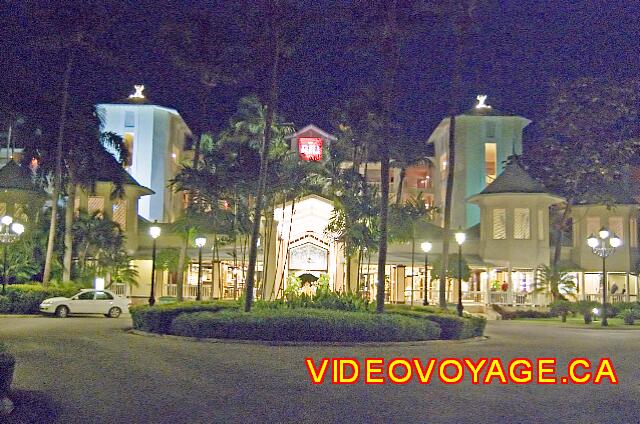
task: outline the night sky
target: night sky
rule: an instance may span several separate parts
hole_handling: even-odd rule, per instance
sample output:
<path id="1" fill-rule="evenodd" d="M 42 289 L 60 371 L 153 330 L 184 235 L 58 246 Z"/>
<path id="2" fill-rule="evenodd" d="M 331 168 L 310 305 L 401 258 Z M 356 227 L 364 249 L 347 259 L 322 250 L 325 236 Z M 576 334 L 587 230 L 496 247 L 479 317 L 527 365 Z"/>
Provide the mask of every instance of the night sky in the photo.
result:
<path id="1" fill-rule="evenodd" d="M 91 103 L 117 101 L 129 94 L 134 83 L 146 84 L 148 97 L 155 103 L 176 108 L 195 132 L 221 129 L 234 111 L 239 98 L 250 93 L 250 88 L 239 86 L 221 86 L 214 89 L 207 101 L 207 114 L 202 113 L 202 89 L 196 78 L 173 65 L 163 29 L 167 23 L 187 21 L 198 10 L 227 10 L 228 2 L 176 2 L 143 0 L 135 2 L 101 2 L 100 7 L 82 8 L 79 2 L 3 2 L 2 11 L 0 82 L 0 105 L 2 109 L 18 111 L 34 119 L 57 110 L 58 95 L 64 62 L 59 50 L 44 48 L 34 42 L 41 34 L 57 34 L 94 13 L 108 26 L 98 39 L 101 45 L 111 52 L 112 59 L 84 56 L 73 77 L 72 97 L 79 102 Z M 599 1 L 579 2 L 557 1 L 482 1 L 476 13 L 476 25 L 466 45 L 463 72 L 463 101 L 459 106 L 461 111 L 473 106 L 476 93 L 489 94 L 488 103 L 500 110 L 525 116 L 535 121 L 544 113 L 547 82 L 556 79 L 572 79 L 580 76 L 609 75 L 619 79 L 639 75 L 640 3 L 628 1 Z M 305 9 L 305 18 L 300 28 L 301 41 L 283 75 L 280 113 L 299 128 L 311 122 L 332 131 L 332 110 L 366 82 L 380 78 L 375 67 L 353 51 L 353 38 L 359 27 L 350 21 L 349 2 L 319 0 L 299 2 Z M 447 113 L 452 45 L 451 32 L 445 19 L 432 17 L 408 31 L 410 35 L 402 50 L 398 118 L 410 137 L 423 141 Z M 61 10 L 69 11 L 63 20 L 55 17 Z M 233 3 L 250 7 L 251 1 Z"/>

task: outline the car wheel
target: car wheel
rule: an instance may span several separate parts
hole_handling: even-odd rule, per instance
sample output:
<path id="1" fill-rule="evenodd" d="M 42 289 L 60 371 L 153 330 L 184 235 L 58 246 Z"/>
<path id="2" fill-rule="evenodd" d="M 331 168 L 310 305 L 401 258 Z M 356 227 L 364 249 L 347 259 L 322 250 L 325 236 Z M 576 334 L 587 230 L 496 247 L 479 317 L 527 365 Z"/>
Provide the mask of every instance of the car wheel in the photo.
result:
<path id="1" fill-rule="evenodd" d="M 117 307 L 113 307 L 109 310 L 108 315 L 111 318 L 117 318 L 119 317 L 121 313 L 121 309 Z"/>
<path id="2" fill-rule="evenodd" d="M 55 314 L 57 317 L 64 318 L 68 317 L 69 313 L 69 308 L 65 306 L 60 306 L 56 308 Z"/>

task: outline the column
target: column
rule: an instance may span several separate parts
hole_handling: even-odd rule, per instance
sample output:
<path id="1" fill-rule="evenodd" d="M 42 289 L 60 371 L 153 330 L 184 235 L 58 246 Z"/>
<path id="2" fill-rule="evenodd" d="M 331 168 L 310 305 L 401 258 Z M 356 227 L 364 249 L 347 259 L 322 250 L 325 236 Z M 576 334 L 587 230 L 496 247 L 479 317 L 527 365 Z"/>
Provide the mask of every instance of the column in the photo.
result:
<path id="1" fill-rule="evenodd" d="M 625 294 L 624 301 L 626 302 L 630 302 L 630 279 L 628 271 L 626 274 L 625 272 Z"/>
<path id="2" fill-rule="evenodd" d="M 397 303 L 405 303 L 405 265 L 398 265 L 396 269 L 396 282 L 395 299 Z"/>
<path id="3" fill-rule="evenodd" d="M 267 268 L 265 273 L 263 264 L 263 283 L 264 287 L 263 292 L 265 301 L 273 298 L 279 265 L 277 260 L 278 256 L 278 249 L 279 243 L 277 231 L 277 224 L 275 220 L 272 221 L 272 229 L 270 230 L 271 238 L 268 243 L 267 261 Z"/>
<path id="4" fill-rule="evenodd" d="M 212 260 L 212 297 L 215 299 L 222 299 L 222 289 L 221 268 L 221 264 L 219 260 Z"/>
<path id="5" fill-rule="evenodd" d="M 514 302 L 514 290 L 512 274 L 512 268 L 510 263 L 508 264 L 507 273 L 507 281 L 508 285 L 507 296 L 507 303 L 509 304 L 513 304 Z"/>

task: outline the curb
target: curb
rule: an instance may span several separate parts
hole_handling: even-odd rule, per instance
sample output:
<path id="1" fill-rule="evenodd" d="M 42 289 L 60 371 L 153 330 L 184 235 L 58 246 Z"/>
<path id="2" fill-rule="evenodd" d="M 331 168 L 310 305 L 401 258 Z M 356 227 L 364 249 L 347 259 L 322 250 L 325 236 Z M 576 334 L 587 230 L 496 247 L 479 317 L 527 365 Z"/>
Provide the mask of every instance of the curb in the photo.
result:
<path id="1" fill-rule="evenodd" d="M 185 341 L 196 342 L 220 344 L 246 344 L 268 346 L 325 346 L 329 347 L 352 346 L 372 347 L 381 346 L 427 346 L 435 343 L 458 344 L 477 342 L 488 340 L 487 336 L 476 337 L 468 339 L 458 340 L 436 340 L 414 341 L 388 342 L 327 342 L 283 341 L 250 340 L 234 339 L 216 339 L 192 337 L 153 333 L 134 329 L 124 330 L 129 334 L 141 336 L 162 338 Z"/>

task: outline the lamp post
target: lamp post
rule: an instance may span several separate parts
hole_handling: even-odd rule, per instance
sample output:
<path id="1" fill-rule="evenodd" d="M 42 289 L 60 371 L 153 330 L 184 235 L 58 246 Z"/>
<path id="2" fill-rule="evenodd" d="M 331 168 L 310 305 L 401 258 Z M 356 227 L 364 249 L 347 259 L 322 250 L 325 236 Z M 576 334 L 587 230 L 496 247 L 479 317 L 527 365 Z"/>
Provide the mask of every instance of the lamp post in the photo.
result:
<path id="1" fill-rule="evenodd" d="M 611 235 L 608 229 L 602 227 L 598 233 L 598 236 L 590 235 L 587 240 L 588 245 L 594 254 L 602 258 L 602 311 L 601 326 L 608 326 L 606 303 L 607 299 L 607 284 L 606 263 L 606 259 L 614 253 L 616 249 L 622 245 L 622 240 L 615 234 Z"/>
<path id="2" fill-rule="evenodd" d="M 17 240 L 24 231 L 25 229 L 23 225 L 13 221 L 13 217 L 6 215 L 0 219 L 0 242 L 3 246 L 3 263 L 2 286 L 2 294 L 5 295 L 6 288 L 8 269 L 7 245 Z"/>
<path id="3" fill-rule="evenodd" d="M 153 306 L 155 303 L 155 280 L 156 256 L 156 239 L 160 236 L 161 232 L 161 228 L 157 225 L 157 221 L 158 220 L 154 221 L 154 225 L 149 228 L 149 233 L 153 240 L 152 249 L 152 264 L 151 283 L 151 287 L 150 296 L 148 301 L 150 306 Z"/>
<path id="4" fill-rule="evenodd" d="M 425 267 L 424 290 L 424 294 L 423 305 L 426 306 L 428 305 L 428 292 L 427 294 L 428 286 L 428 254 L 432 248 L 432 243 L 426 241 L 421 243 L 421 247 L 425 254 Z"/>
<path id="5" fill-rule="evenodd" d="M 457 308 L 458 316 L 461 317 L 463 316 L 462 291 L 462 246 L 466 239 L 466 235 L 461 227 L 455 234 L 455 239 L 458 245 L 458 301 Z"/>
<path id="6" fill-rule="evenodd" d="M 206 238 L 202 237 L 195 238 L 195 243 L 199 250 L 198 259 L 198 274 L 197 287 L 196 300 L 199 301 L 201 300 L 201 291 L 202 269 L 202 249 L 206 243 Z"/>

